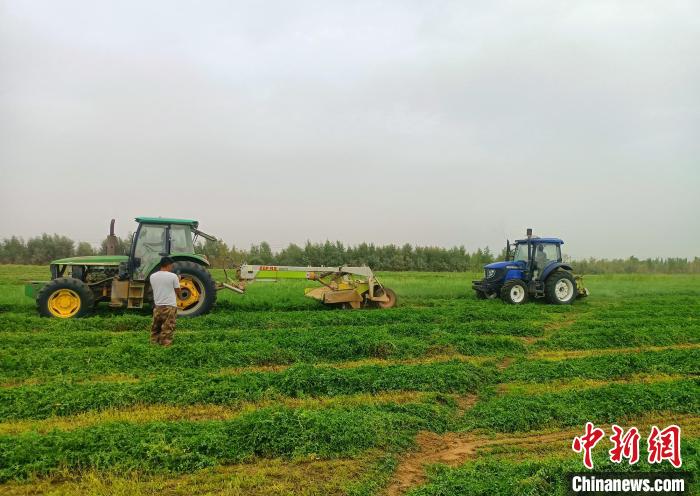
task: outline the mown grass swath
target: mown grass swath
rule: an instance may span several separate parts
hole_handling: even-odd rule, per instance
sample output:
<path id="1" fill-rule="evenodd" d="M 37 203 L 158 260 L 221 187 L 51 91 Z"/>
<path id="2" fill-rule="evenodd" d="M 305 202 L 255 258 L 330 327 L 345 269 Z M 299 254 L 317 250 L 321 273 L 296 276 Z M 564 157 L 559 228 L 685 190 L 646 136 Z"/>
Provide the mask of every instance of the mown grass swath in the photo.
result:
<path id="1" fill-rule="evenodd" d="M 64 431 L 55 430 L 43 435 L 29 432 L 14 436 L 0 436 L 0 480 L 48 474 L 61 468 L 82 469 L 93 467 L 125 470 L 182 472 L 199 469 L 219 463 L 239 462 L 255 457 L 288 457 L 310 455 L 326 457 L 354 456 L 370 448 L 381 447 L 390 450 L 411 445 L 414 434 L 420 429 L 444 430 L 450 426 L 452 415 L 449 408 L 436 405 L 408 404 L 392 406 L 359 407 L 348 409 L 307 410 L 283 408 L 268 408 L 259 410 L 228 421 L 180 422 L 156 422 L 147 424 L 109 423 L 78 430 Z"/>
<path id="2" fill-rule="evenodd" d="M 206 374 L 170 375 L 156 377 L 138 382 L 104 382 L 86 383 L 54 382 L 0 389 L 0 420 L 28 418 L 40 419 L 55 415 L 68 415 L 95 409 L 122 407 L 137 404 L 165 404 L 188 405 L 202 403 L 233 405 L 245 401 L 253 401 L 276 396 L 292 397 L 370 393 L 395 390 L 450 392 L 466 394 L 476 392 L 481 388 L 495 382 L 497 375 L 493 367 L 479 366 L 459 361 L 413 365 L 367 366 L 344 369 L 298 365 L 281 372 L 253 372 L 230 375 L 211 376 Z"/>
<path id="3" fill-rule="evenodd" d="M 527 431 L 549 427 L 559 427 L 583 425 L 588 421 L 602 423 L 608 423 L 650 412 L 700 413 L 700 379 L 644 384 L 614 384 L 597 388 L 536 395 L 514 394 L 495 396 L 478 404 L 465 415 L 465 426 L 469 429 L 488 429 L 499 432 Z"/>
<path id="4" fill-rule="evenodd" d="M 99 338 L 79 337 L 85 346 L 41 345 L 43 339 L 49 340 L 53 338 L 40 338 L 38 347 L 19 344 L 5 348 L 0 354 L 0 380 L 65 375 L 88 377 L 92 375 L 114 373 L 148 374 L 190 370 L 213 371 L 226 367 L 279 364 L 337 362 L 367 358 L 408 358 L 440 353 L 447 350 L 468 355 L 485 355 L 503 353 L 522 353 L 525 347 L 521 341 L 508 336 L 481 335 L 449 330 L 436 330 L 427 335 L 417 329 L 414 336 L 408 329 L 392 330 L 389 326 L 364 328 L 341 328 L 256 331 L 251 330 L 223 332 L 215 336 L 211 333 L 211 340 L 202 342 L 196 334 L 186 335 L 180 334 L 172 351 L 156 348 L 147 343 L 147 336 L 127 335 L 106 336 L 102 345 Z M 64 338 L 56 333 L 56 340 L 60 342 Z M 26 338 L 11 336 L 20 341 Z"/>
<path id="5" fill-rule="evenodd" d="M 700 347 L 691 349 L 673 349 L 660 351 L 640 352 L 609 353 L 604 355 L 560 360 L 539 360 L 525 359 L 515 363 L 504 373 L 503 380 L 512 381 L 536 382 L 575 378 L 596 379 L 600 380 L 622 378 L 641 373 L 654 374 L 685 374 L 696 375 L 700 374 Z"/>

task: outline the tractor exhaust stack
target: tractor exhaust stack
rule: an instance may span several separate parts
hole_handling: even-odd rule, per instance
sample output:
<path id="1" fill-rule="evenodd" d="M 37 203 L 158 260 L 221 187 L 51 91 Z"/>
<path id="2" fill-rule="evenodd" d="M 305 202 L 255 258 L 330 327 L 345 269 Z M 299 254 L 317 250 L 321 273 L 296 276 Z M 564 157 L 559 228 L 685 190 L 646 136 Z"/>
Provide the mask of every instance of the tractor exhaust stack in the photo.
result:
<path id="1" fill-rule="evenodd" d="M 116 255 L 118 244 L 118 239 L 114 233 L 115 219 L 111 219 L 110 224 L 110 229 L 108 237 L 106 239 L 106 255 Z"/>

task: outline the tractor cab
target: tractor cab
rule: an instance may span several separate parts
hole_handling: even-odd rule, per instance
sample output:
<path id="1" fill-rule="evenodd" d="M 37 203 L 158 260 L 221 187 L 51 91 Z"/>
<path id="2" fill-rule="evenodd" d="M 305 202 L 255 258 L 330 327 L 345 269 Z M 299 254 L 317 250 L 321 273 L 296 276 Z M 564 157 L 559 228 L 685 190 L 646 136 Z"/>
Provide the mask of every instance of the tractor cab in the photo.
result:
<path id="1" fill-rule="evenodd" d="M 194 253 L 194 237 L 201 235 L 207 239 L 215 239 L 198 230 L 198 222 L 193 220 L 145 217 L 135 218 L 139 225 L 132 241 L 128 265 L 128 272 L 133 274 L 133 279 L 143 281 L 154 271 L 161 258 L 167 255 L 174 259 L 195 257 L 200 258 L 203 265 L 208 265 L 207 259 Z"/>
<path id="2" fill-rule="evenodd" d="M 584 288 L 581 277 L 574 275 L 572 267 L 562 260 L 561 245 L 565 242 L 558 238 L 542 238 L 532 236 L 532 229 L 527 229 L 527 238 L 516 240 L 513 247 L 508 241 L 506 248 L 507 255 L 506 260 L 492 263 L 485 266 L 484 279 L 473 282 L 472 287 L 479 299 L 500 297 L 507 303 L 517 304 L 524 303 L 529 297 L 544 298 L 552 304 L 570 304 L 578 297 L 588 295 L 588 290 Z"/>
<path id="3" fill-rule="evenodd" d="M 525 269 L 531 273 L 534 279 L 544 279 L 549 272 L 549 267 L 554 268 L 554 264 L 562 262 L 561 246 L 564 242 L 558 238 L 544 238 L 532 237 L 528 243 L 527 239 L 516 241 L 511 255 L 510 252 L 507 260 L 524 264 Z"/>

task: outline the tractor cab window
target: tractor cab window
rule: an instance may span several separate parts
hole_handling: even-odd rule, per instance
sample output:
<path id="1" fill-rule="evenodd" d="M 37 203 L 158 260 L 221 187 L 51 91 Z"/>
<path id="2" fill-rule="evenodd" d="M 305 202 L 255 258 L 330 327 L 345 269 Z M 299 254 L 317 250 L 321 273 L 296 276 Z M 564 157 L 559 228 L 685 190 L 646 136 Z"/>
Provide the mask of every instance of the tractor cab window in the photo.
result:
<path id="1" fill-rule="evenodd" d="M 534 258 L 537 268 L 541 271 L 551 262 L 559 260 L 559 245 L 554 243 L 537 243 L 535 246 L 535 251 Z"/>
<path id="2" fill-rule="evenodd" d="M 516 247 L 513 256 L 513 261 L 521 261 L 528 262 L 528 251 L 526 243 L 520 243 L 516 245 Z"/>
<path id="3" fill-rule="evenodd" d="M 189 226 L 181 225 L 171 225 L 170 230 L 170 253 L 194 253 L 192 238 Z"/>
<path id="4" fill-rule="evenodd" d="M 134 249 L 134 257 L 139 259 L 140 263 L 136 266 L 134 275 L 137 280 L 144 280 L 148 275 L 149 270 L 153 268 L 158 262 L 162 256 L 161 253 L 165 253 L 166 249 L 166 225 L 154 225 L 142 224 L 138 232 L 138 235 Z"/>
<path id="5" fill-rule="evenodd" d="M 558 244 L 554 243 L 533 243 L 532 248 L 534 252 L 534 259 L 540 268 L 544 267 L 548 262 L 560 260 L 560 249 Z M 513 258 L 514 261 L 528 261 L 528 252 L 527 243 L 518 243 L 514 251 Z"/>

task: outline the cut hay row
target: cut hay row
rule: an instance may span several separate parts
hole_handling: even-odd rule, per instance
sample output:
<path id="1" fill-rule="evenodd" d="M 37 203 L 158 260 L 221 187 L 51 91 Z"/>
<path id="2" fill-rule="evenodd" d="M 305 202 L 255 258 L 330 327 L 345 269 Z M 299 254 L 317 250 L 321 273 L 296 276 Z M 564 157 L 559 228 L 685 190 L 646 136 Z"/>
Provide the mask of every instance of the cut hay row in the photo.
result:
<path id="1" fill-rule="evenodd" d="M 57 382 L 0 389 L 0 420 L 27 419 L 41 419 L 56 415 L 65 416 L 87 411 L 147 404 L 193 405 L 200 404 L 234 405 L 244 402 L 284 396 L 288 397 L 323 396 L 394 391 L 415 391 L 472 394 L 496 381 L 495 367 L 477 366 L 461 360 L 413 365 L 376 366 L 372 365 L 346 369 L 305 365 L 298 365 L 281 372 L 254 372 L 235 375 L 212 376 L 205 374 L 173 375 L 161 376 L 137 382 Z"/>

